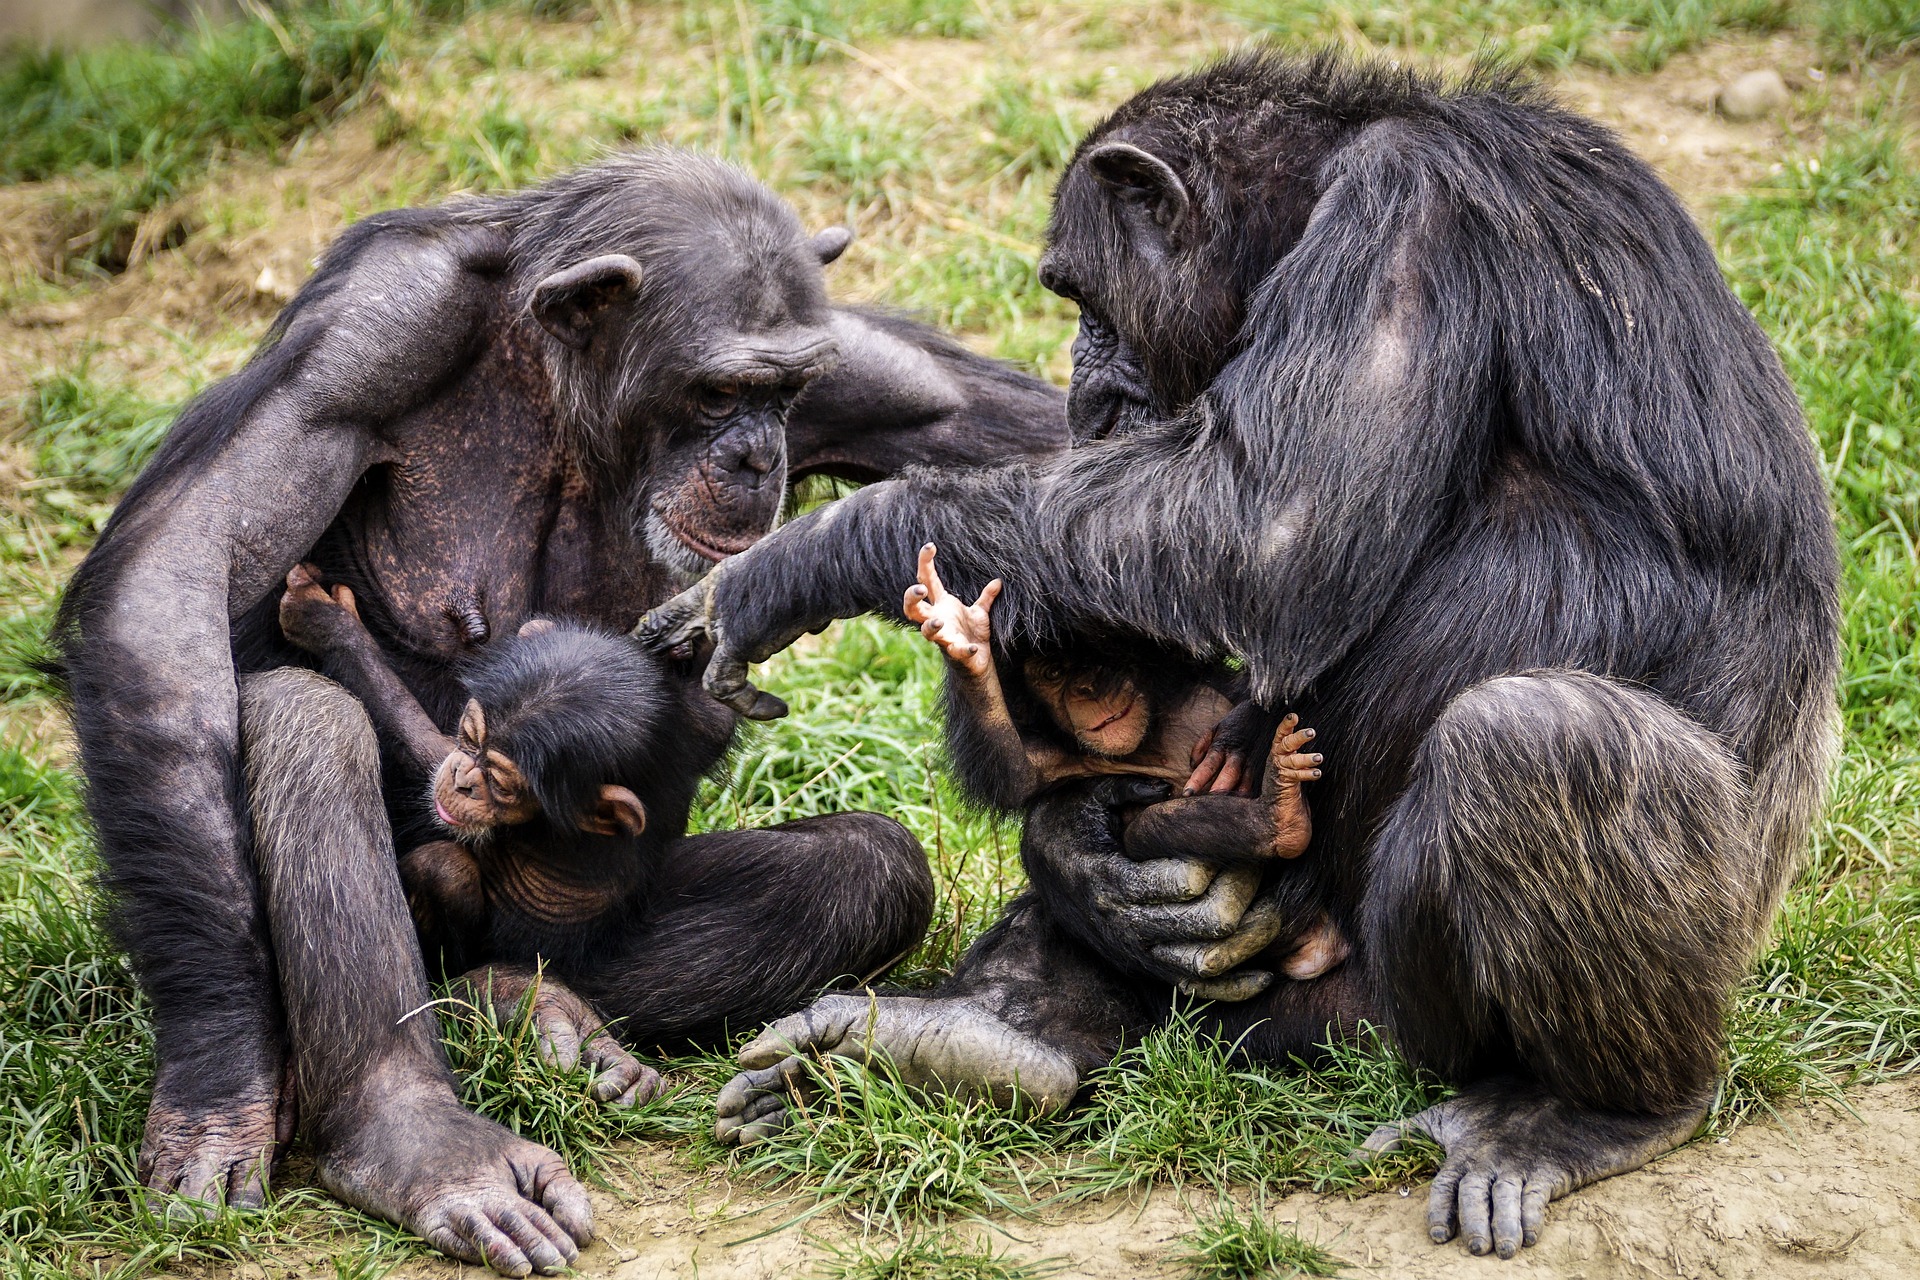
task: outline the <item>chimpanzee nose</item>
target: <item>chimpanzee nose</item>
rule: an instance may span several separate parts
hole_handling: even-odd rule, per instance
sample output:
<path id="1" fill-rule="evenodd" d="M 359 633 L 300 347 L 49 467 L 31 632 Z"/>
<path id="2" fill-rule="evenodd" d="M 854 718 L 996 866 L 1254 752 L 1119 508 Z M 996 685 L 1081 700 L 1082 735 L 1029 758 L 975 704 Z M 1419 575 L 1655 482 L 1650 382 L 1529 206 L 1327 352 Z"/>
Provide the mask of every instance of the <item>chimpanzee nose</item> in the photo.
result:
<path id="1" fill-rule="evenodd" d="M 741 430 L 727 433 L 716 447 L 713 460 L 731 483 L 749 490 L 756 490 L 781 465 L 784 442 L 782 430 Z"/>

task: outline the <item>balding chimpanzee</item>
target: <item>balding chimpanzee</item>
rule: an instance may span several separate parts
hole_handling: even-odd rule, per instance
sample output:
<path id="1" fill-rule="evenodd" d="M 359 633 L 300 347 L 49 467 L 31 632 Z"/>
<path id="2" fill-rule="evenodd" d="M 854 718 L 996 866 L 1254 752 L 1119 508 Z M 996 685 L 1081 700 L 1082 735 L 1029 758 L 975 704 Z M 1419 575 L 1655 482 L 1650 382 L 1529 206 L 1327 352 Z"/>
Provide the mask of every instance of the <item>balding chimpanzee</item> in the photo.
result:
<path id="1" fill-rule="evenodd" d="M 619 156 L 520 194 L 375 215 L 344 232 L 247 365 L 186 408 L 74 577 L 60 619 L 92 812 L 99 829 L 116 927 L 156 1012 L 158 1070 L 139 1170 L 149 1187 L 205 1200 L 259 1203 L 273 1153 L 297 1110 L 325 1185 L 352 1204 L 410 1227 L 450 1253 L 516 1272 L 561 1265 L 590 1231 L 586 1200 L 557 1157 L 460 1107 L 430 1017 L 412 1016 L 431 999 L 394 859 L 426 834 L 403 749 L 279 633 L 281 582 L 298 561 L 351 591 L 393 669 L 442 731 L 458 720 L 458 659 L 539 612 L 619 627 L 770 527 L 793 478 L 820 471 L 865 480 L 913 463 L 981 463 L 1051 450 L 1066 441 L 1060 393 L 904 322 L 828 305 L 820 271 L 848 242 L 839 228 L 807 238 L 790 209 L 734 168 L 684 153 L 656 149 Z M 862 817 L 708 843 L 699 910 L 661 916 L 661 955 L 677 967 L 637 973 L 661 1019 L 639 1035 L 711 1027 L 718 1016 L 761 1019 L 864 961 L 879 939 L 909 931 L 924 856 L 903 828 Z M 713 965 L 742 950 L 758 963 L 717 983 Z M 818 909 L 820 926 L 796 929 L 796 912 Z"/>
<path id="2" fill-rule="evenodd" d="M 1221 735 L 1258 743 L 1284 707 L 1318 729 L 1329 766 L 1314 796 L 1314 848 L 1273 874 L 1313 874 L 1355 958 L 1313 982 L 1278 982 L 1245 1004 L 1211 1006 L 1255 1055 L 1281 1063 L 1354 1015 L 1384 1023 L 1407 1058 L 1459 1085 L 1459 1095 L 1371 1142 L 1420 1130 L 1446 1148 L 1428 1207 L 1432 1237 L 1507 1256 L 1537 1236 L 1548 1200 L 1662 1153 L 1694 1132 L 1712 1095 L 1728 997 L 1769 923 L 1821 800 L 1835 723 L 1837 572 L 1832 525 L 1816 460 L 1780 364 L 1672 193 L 1612 135 L 1503 71 L 1481 69 L 1454 86 L 1386 65 L 1250 54 L 1144 90 L 1086 137 L 1057 192 L 1040 278 L 1082 308 L 1069 412 L 1076 446 L 1059 460 L 878 484 L 787 526 L 651 617 L 645 631 L 660 640 L 704 629 L 718 641 L 707 687 L 754 715 L 781 709 L 744 670 L 828 619 L 889 607 L 929 539 L 963 596 L 1002 576 L 997 625 L 1028 639 L 1120 628 L 1203 657 L 1240 655 L 1265 717 L 1230 717 Z M 1069 1097 L 1130 1010 L 1078 995 L 1081 973 L 1178 980 L 1166 942 L 1215 938 L 1235 922 L 1167 907 L 1181 863 L 1135 864 L 1118 856 L 1109 824 L 1088 819 L 1062 847 L 1028 835 L 1029 870 L 1053 886 L 1046 912 L 1024 903 L 967 958 L 951 989 L 927 1001 L 830 998 L 749 1048 L 742 1063 L 764 1069 L 793 1049 L 860 1048 L 868 1027 L 919 1075 L 1004 1086 L 1012 1066 L 1055 1102 Z M 779 1103 L 777 1070 L 743 1075 L 723 1098 L 723 1122 L 759 1119 Z M 930 1046 L 957 1046 L 942 1063 L 913 1061 Z"/>

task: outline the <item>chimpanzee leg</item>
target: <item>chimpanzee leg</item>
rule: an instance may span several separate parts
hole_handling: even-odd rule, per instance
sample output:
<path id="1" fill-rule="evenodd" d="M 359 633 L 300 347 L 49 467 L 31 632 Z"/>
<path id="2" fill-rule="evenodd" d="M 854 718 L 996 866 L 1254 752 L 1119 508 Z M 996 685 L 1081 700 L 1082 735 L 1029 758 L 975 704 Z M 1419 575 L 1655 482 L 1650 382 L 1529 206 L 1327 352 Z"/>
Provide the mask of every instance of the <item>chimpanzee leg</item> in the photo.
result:
<path id="1" fill-rule="evenodd" d="M 873 813 L 845 813 L 798 820 L 769 828 L 710 833 L 686 838 L 670 846 L 651 898 L 655 905 L 618 952 L 590 971 L 561 975 L 576 991 L 590 999 L 628 1043 L 645 1046 L 689 1041 L 711 1044 L 794 1010 L 835 980 L 869 981 L 919 943 L 931 918 L 934 883 L 919 842 L 897 822 Z"/>
<path id="2" fill-rule="evenodd" d="M 1001 919 L 968 950 L 953 979 L 926 995 L 860 993 L 825 995 L 803 1010 L 774 1023 L 740 1051 L 744 1071 L 724 1088 L 717 1102 L 716 1136 L 723 1142 L 752 1143 L 786 1126 L 788 1099 L 811 1088 L 804 1058 L 825 1052 L 862 1061 L 884 1053 L 905 1083 L 1046 1113 L 1065 1107 L 1079 1092 L 1088 1073 L 1110 1060 L 1128 1036 L 1150 1029 L 1164 1012 L 1165 998 L 1143 993 L 1153 984 L 1126 977 L 1057 927 L 1037 897 L 1028 892 L 1009 904 Z"/>
<path id="3" fill-rule="evenodd" d="M 380 790 L 380 766 L 372 727 L 360 705 L 340 687 L 310 671 L 287 669 L 242 678 L 241 731 L 252 816 L 254 857 L 272 933 L 293 1057 L 300 1121 L 316 1148 L 321 1182 L 346 1202 L 412 1229 L 448 1253 L 517 1274 L 561 1268 L 591 1234 L 589 1206 L 559 1157 L 460 1107 L 440 1048 L 427 980 L 398 874 Z"/>
<path id="4" fill-rule="evenodd" d="M 1411 1060 L 1465 1086 L 1463 1094 L 1413 1122 L 1448 1149 L 1429 1207 L 1435 1240 L 1460 1232 L 1476 1254 L 1496 1248 L 1504 1257 L 1536 1235 L 1547 1201 L 1588 1182 L 1633 1168 L 1687 1138 L 1705 1110 L 1716 1074 L 1724 1006 L 1751 954 L 1763 885 L 1761 859 L 1746 826 L 1747 796 L 1739 769 L 1719 740 L 1652 693 L 1584 673 L 1544 672 L 1490 680 L 1456 697 L 1421 744 L 1410 785 L 1376 838 L 1360 939 L 1393 1036 Z"/>

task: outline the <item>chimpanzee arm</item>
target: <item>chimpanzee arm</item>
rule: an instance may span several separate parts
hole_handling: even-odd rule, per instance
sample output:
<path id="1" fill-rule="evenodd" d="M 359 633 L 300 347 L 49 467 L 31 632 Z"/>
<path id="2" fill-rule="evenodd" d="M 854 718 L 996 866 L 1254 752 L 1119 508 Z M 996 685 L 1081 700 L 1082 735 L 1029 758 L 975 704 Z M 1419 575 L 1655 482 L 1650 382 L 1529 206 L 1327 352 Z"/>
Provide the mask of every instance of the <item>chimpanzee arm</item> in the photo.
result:
<path id="1" fill-rule="evenodd" d="M 421 236 L 383 233 L 380 219 L 369 219 L 343 240 L 249 365 L 188 407 L 76 573 L 60 615 L 83 767 L 116 908 L 115 923 L 156 1012 L 159 1066 L 153 1117 L 182 1117 L 178 1131 L 148 1137 L 153 1185 L 181 1182 L 181 1162 L 207 1162 L 196 1137 L 263 1087 L 269 1100 L 279 1088 L 280 1056 L 271 952 L 241 832 L 238 687 L 230 646 L 230 625 L 279 584 L 335 516 L 356 479 L 382 456 L 377 424 L 431 390 L 464 351 L 470 284 L 454 252 Z"/>
<path id="2" fill-rule="evenodd" d="M 398 746 L 417 769 L 431 776 L 454 748 L 453 739 L 441 731 L 387 661 L 377 641 L 360 620 L 347 587 L 325 588 L 308 565 L 291 569 L 280 607 L 281 630 L 290 642 L 320 659 L 322 673 L 340 683 L 362 703 L 381 738 Z"/>
<path id="3" fill-rule="evenodd" d="M 1398 121 L 1373 125 L 1328 163 L 1329 184 L 1302 238 L 1249 301 L 1251 343 L 1185 416 L 1076 449 L 1057 461 L 960 474 L 908 473 L 785 526 L 652 616 L 649 636 L 710 630 L 718 642 L 707 685 L 748 714 L 778 714 L 778 701 L 751 689 L 744 670 L 831 619 L 884 608 L 922 541 L 936 541 L 956 590 L 973 589 L 992 575 L 1007 580 L 1001 629 L 1016 640 L 1041 637 L 1075 621 L 1128 630 L 1202 654 L 1235 652 L 1247 658 L 1256 698 L 1269 706 L 1300 688 L 1368 633 L 1460 494 L 1472 491 L 1498 384 L 1491 342 L 1498 302 L 1484 288 L 1516 255 L 1460 213 L 1477 196 L 1445 172 L 1448 160 Z"/>
<path id="4" fill-rule="evenodd" d="M 791 480 L 818 473 L 861 481 L 875 480 L 916 464 L 969 466 L 981 458 L 1042 457 L 1067 448 L 1065 395 L 1051 384 L 974 353 L 925 326 L 873 309 L 836 307 L 830 323 L 841 352 L 838 367 L 811 382 L 790 411 L 787 423 L 788 473 Z"/>

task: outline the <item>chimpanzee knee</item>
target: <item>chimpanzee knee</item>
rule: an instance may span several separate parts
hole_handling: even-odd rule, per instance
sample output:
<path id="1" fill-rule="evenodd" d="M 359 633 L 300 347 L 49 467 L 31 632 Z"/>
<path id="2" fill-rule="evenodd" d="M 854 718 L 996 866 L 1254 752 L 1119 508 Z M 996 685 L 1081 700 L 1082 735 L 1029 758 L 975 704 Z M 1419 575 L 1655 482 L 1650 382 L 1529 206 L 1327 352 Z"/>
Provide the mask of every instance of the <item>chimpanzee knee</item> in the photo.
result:
<path id="1" fill-rule="evenodd" d="M 1749 802 L 1740 771 L 1719 739 L 1651 692 L 1579 672 L 1547 671 L 1490 680 L 1459 695 L 1432 726 L 1417 755 L 1409 789 L 1389 813 L 1371 857 L 1372 888 L 1362 922 L 1363 944 L 1391 1029 L 1409 1058 L 1458 1080 L 1511 1069 L 1542 1080 L 1558 1094 L 1591 1106 L 1662 1112 L 1696 1104 L 1716 1069 L 1724 1006 L 1755 945 L 1752 901 L 1763 892 L 1743 815 Z"/>

